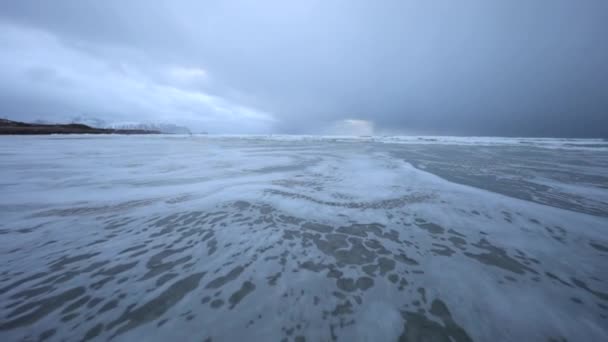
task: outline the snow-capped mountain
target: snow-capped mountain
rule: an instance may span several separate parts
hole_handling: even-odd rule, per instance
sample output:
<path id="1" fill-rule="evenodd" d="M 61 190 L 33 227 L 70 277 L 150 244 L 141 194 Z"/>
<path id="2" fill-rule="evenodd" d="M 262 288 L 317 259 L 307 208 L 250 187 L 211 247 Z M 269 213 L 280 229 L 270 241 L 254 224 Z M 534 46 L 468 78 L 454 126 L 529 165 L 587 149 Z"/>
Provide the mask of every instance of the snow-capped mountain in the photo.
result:
<path id="1" fill-rule="evenodd" d="M 189 134 L 192 132 L 186 127 L 177 125 L 172 123 L 162 122 L 114 122 L 110 123 L 98 118 L 85 116 L 76 116 L 69 121 L 72 123 L 84 124 L 92 127 L 103 128 L 137 130 L 142 130 L 159 131 L 166 134 Z"/>
<path id="2" fill-rule="evenodd" d="M 191 132 L 187 127 L 175 125 L 176 124 L 168 123 L 150 122 L 146 123 L 128 122 L 124 122 L 120 123 L 113 123 L 105 126 L 106 128 L 121 129 L 127 129 L 148 130 L 159 131 L 166 134 L 190 134 Z"/>
<path id="3" fill-rule="evenodd" d="M 72 117 L 74 118 L 70 119 L 70 123 L 84 124 L 85 125 L 96 128 L 107 128 L 107 122 L 104 120 L 98 118 L 86 116 L 84 115 L 79 115 L 81 116 Z"/>

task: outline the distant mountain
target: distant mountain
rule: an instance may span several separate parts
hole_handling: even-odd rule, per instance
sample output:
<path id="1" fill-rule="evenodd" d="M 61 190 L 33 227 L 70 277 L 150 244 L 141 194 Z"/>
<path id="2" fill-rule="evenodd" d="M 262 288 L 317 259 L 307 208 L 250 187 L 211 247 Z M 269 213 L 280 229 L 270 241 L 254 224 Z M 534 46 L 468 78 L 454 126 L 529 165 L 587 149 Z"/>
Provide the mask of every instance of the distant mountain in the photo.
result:
<path id="1" fill-rule="evenodd" d="M 176 125 L 171 123 L 159 123 L 150 122 L 148 123 L 113 123 L 106 126 L 106 128 L 123 129 L 131 129 L 152 130 L 159 131 L 166 134 L 191 134 L 191 131 L 187 127 L 181 126 Z"/>
<path id="2" fill-rule="evenodd" d="M 69 121 L 72 123 L 83 124 L 91 127 L 100 128 L 108 128 L 107 126 L 107 122 L 103 120 L 98 118 L 82 115 L 73 118 Z"/>
<path id="3" fill-rule="evenodd" d="M 0 135 L 31 135 L 54 134 L 157 134 L 161 132 L 153 130 L 131 129 L 96 128 L 81 123 L 59 124 L 26 123 L 4 119 L 0 119 Z"/>
<path id="4" fill-rule="evenodd" d="M 32 123 L 34 124 L 51 125 L 56 123 L 50 121 L 38 119 L 39 120 L 36 120 Z"/>
<path id="5" fill-rule="evenodd" d="M 191 134 L 191 131 L 187 127 L 176 125 L 171 123 L 155 122 L 114 122 L 110 123 L 104 120 L 97 118 L 83 115 L 72 118 L 70 122 L 73 123 L 84 124 L 91 127 L 111 129 L 142 130 L 157 131 L 166 134 Z"/>

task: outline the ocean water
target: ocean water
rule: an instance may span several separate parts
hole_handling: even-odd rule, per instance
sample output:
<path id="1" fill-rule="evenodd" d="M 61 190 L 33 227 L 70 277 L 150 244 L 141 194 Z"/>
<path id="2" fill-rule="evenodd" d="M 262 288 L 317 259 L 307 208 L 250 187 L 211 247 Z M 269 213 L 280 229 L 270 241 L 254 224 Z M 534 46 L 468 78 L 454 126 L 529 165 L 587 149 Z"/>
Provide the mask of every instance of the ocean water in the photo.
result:
<path id="1" fill-rule="evenodd" d="M 426 137 L 200 136 L 46 136 L 42 137 L 0 137 L 0 341 L 79 341 L 83 340 L 144 341 L 514 341 L 608 341 L 608 141 L 592 140 Z"/>

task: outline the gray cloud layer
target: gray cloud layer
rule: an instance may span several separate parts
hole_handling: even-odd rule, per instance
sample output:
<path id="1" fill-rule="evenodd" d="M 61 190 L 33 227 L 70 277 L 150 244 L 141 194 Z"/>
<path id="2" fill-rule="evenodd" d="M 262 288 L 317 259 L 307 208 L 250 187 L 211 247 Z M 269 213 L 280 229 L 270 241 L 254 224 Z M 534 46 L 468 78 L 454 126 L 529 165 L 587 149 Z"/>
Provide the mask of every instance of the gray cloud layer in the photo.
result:
<path id="1" fill-rule="evenodd" d="M 54 120 L 83 114 L 115 121 L 173 121 L 213 132 L 236 133 L 300 133 L 321 132 L 343 119 L 370 120 L 379 132 L 441 134 L 545 136 L 608 136 L 608 2 L 604 0 L 464 1 L 366 1 L 346 0 L 262 1 L 258 0 L 214 1 L 98 1 L 76 0 L 40 1 L 0 1 L 0 115 L 25 120 L 38 118 Z"/>

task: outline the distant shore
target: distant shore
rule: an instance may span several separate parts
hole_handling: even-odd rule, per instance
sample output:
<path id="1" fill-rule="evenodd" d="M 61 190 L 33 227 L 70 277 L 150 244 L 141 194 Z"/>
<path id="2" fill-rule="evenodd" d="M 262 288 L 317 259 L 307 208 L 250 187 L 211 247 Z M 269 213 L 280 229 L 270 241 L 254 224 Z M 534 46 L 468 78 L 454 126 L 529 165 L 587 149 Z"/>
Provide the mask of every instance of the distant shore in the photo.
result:
<path id="1" fill-rule="evenodd" d="M 0 119 L 0 135 L 37 135 L 60 134 L 160 134 L 160 131 L 135 129 L 112 129 L 91 127 L 83 124 L 77 124 L 73 123 L 69 124 L 49 124 L 27 123 L 4 119 Z"/>

